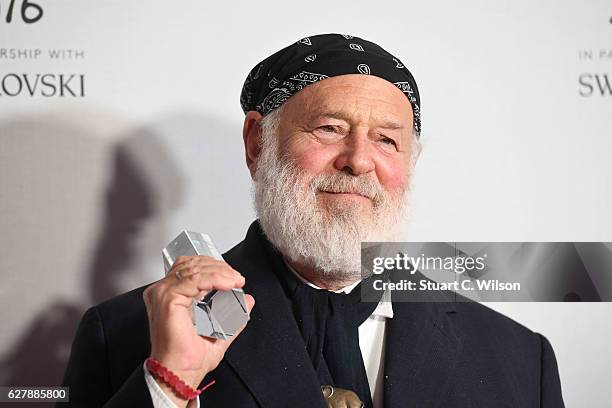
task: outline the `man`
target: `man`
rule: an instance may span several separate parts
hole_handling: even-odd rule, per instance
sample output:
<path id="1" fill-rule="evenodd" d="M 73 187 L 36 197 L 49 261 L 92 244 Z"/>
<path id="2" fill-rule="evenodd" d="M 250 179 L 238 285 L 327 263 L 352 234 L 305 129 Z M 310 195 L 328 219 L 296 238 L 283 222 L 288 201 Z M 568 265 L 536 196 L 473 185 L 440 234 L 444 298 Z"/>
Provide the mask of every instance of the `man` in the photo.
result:
<path id="1" fill-rule="evenodd" d="M 375 44 L 356 37 L 328 34 L 305 38 L 267 58 L 249 73 L 240 100 L 246 115 L 243 128 L 246 162 L 254 182 L 254 200 L 259 219 L 252 224 L 244 240 L 224 255 L 225 263 L 205 257 L 179 257 L 166 278 L 98 305 L 86 312 L 77 333 L 65 379 L 74 406 L 199 406 L 192 388 L 215 381 L 200 397 L 202 406 L 245 407 L 323 407 L 327 406 L 412 407 L 563 407 L 555 357 L 547 339 L 480 305 L 472 302 L 368 303 L 359 301 L 360 242 L 402 239 L 401 225 L 408 207 L 410 177 L 419 151 L 420 99 L 415 80 L 403 63 Z M 226 290 L 243 286 L 252 317 L 241 333 L 229 342 L 196 336 L 189 311 L 192 299 L 213 289 Z"/>

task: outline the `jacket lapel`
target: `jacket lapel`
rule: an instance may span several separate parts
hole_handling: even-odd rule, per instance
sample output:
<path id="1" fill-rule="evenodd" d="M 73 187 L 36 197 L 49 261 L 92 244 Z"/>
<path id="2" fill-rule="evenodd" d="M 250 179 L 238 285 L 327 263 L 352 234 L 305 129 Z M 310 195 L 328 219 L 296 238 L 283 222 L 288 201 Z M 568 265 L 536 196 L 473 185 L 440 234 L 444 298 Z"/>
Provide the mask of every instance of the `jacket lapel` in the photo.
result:
<path id="1" fill-rule="evenodd" d="M 454 328 L 447 314 L 454 313 L 454 303 L 411 302 L 393 302 L 394 317 L 387 320 L 385 352 L 385 380 L 384 395 L 385 407 L 425 407 L 430 408 L 439 407 L 447 389 L 450 384 L 458 357 L 462 350 L 461 338 Z"/>
<path id="2" fill-rule="evenodd" d="M 246 328 L 235 341 L 225 355 L 225 359 L 246 385 L 260 405 L 264 407 L 284 407 L 293 406 L 326 407 L 322 394 L 319 381 L 313 368 L 291 308 L 290 303 L 274 271 L 275 266 L 258 223 L 254 222 L 251 226 L 244 241 L 224 255 L 227 262 L 246 277 L 245 292 L 253 295 L 256 301 Z"/>

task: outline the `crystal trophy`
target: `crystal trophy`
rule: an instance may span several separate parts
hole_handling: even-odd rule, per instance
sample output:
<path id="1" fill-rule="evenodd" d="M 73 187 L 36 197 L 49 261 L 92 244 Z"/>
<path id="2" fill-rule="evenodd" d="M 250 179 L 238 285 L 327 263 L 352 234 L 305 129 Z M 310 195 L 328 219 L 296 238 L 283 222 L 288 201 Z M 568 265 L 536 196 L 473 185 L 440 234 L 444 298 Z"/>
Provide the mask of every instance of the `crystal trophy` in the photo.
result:
<path id="1" fill-rule="evenodd" d="M 202 336 L 225 340 L 232 337 L 249 319 L 244 293 L 242 289 L 233 289 L 229 291 L 212 290 L 201 299 L 194 299 L 192 317 L 197 334 Z M 223 259 L 208 235 L 196 232 L 183 231 L 162 250 L 162 255 L 166 274 L 169 272 L 177 257 L 184 256 L 207 255 L 219 260 Z"/>

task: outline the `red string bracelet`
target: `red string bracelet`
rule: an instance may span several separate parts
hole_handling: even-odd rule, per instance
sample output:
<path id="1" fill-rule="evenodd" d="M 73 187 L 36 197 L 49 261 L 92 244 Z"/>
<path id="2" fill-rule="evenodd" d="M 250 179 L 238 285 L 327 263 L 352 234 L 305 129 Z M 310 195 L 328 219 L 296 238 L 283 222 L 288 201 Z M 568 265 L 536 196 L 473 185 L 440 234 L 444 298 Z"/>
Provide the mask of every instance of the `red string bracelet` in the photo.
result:
<path id="1" fill-rule="evenodd" d="M 156 378 L 162 381 L 171 387 L 175 393 L 183 399 L 192 400 L 196 398 L 205 390 L 214 384 L 216 380 L 213 380 L 202 388 L 198 390 L 188 385 L 169 369 L 164 366 L 158 361 L 152 358 L 148 358 L 145 364 L 148 371 Z"/>

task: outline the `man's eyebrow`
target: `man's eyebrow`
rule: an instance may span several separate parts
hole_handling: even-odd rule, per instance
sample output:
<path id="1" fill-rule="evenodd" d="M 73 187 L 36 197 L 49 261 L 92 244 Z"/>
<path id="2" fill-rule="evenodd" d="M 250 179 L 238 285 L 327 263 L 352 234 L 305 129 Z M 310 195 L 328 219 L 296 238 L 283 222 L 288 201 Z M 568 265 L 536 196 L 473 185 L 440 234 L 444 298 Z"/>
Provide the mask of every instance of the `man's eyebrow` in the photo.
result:
<path id="1" fill-rule="evenodd" d="M 339 120 L 349 121 L 349 117 L 345 114 L 340 111 L 317 111 L 317 112 L 312 113 L 311 118 L 315 119 L 324 118 L 338 119 Z"/>
<path id="2" fill-rule="evenodd" d="M 401 129 L 405 128 L 405 126 L 401 124 L 391 120 L 383 120 L 379 126 L 378 127 L 386 129 L 394 130 Z"/>
<path id="3" fill-rule="evenodd" d="M 328 118 L 342 120 L 347 122 L 351 122 L 350 116 L 340 111 L 319 111 L 321 112 L 316 112 L 311 115 L 312 119 L 324 118 Z M 393 120 L 384 118 L 376 122 L 378 123 L 376 127 L 393 130 L 406 128 L 406 126 Z"/>

